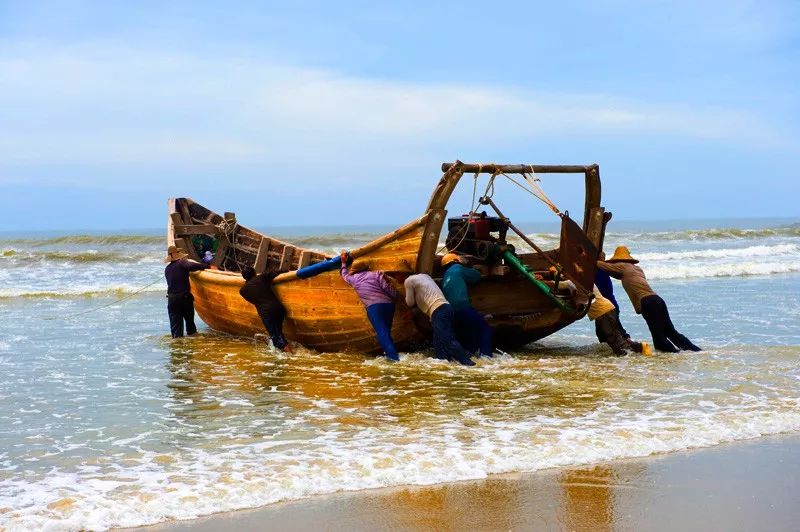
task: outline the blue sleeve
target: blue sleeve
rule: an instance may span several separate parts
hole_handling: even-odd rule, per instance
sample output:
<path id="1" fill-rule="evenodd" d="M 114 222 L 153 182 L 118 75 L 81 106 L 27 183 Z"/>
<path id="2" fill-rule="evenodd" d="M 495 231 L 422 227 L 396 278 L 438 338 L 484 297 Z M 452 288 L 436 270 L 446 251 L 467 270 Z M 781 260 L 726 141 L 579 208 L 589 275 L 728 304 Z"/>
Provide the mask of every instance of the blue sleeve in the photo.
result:
<path id="1" fill-rule="evenodd" d="M 303 279 L 309 278 L 325 272 L 335 270 L 341 266 L 343 271 L 347 269 L 341 263 L 340 257 L 337 256 L 305 267 L 297 270 L 296 274 L 298 278 Z M 342 271 L 343 278 L 346 272 Z"/>

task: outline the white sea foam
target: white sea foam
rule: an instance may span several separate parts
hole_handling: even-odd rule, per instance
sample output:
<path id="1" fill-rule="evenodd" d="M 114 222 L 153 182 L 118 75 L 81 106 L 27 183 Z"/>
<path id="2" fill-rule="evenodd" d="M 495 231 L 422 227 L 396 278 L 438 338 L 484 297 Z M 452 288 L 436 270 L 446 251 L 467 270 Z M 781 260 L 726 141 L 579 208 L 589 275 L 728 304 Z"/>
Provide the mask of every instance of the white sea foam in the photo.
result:
<path id="1" fill-rule="evenodd" d="M 796 244 L 778 244 L 776 245 L 762 245 L 737 248 L 704 249 L 667 252 L 646 252 L 637 254 L 635 258 L 645 261 L 661 261 L 668 260 L 683 261 L 697 259 L 720 259 L 735 258 L 733 259 L 764 257 L 777 257 L 800 258 L 800 247 Z"/>
<path id="2" fill-rule="evenodd" d="M 0 506 L 14 509 L 0 515 L 0 525 L 11 531 L 47 528 L 57 530 L 101 530 L 113 527 L 141 525 L 171 519 L 187 519 L 216 512 L 246 508 L 343 490 L 358 490 L 408 484 L 422 485 L 481 478 L 494 474 L 594 463 L 599 461 L 669 452 L 800 429 L 800 412 L 796 401 L 786 409 L 759 409 L 756 398 L 726 409 L 709 401 L 676 417 L 667 417 L 657 412 L 624 412 L 611 405 L 572 419 L 538 416 L 524 422 L 487 421 L 480 430 L 452 419 L 441 432 L 366 429 L 347 441 L 326 438 L 323 445 L 298 447 L 287 442 L 262 443 L 212 451 L 197 450 L 168 463 L 159 463 L 153 452 L 108 474 L 91 467 L 75 473 L 57 471 L 36 482 L 9 479 L 0 481 Z"/>
<path id="3" fill-rule="evenodd" d="M 701 249 L 660 252 L 644 252 L 636 254 L 648 276 L 653 279 L 703 278 L 766 275 L 792 273 L 800 271 L 800 246 L 792 243 L 751 246 L 750 247 Z"/>
<path id="4" fill-rule="evenodd" d="M 667 265 L 659 264 L 646 266 L 646 271 L 648 278 L 653 279 L 710 278 L 717 277 L 760 276 L 800 272 L 800 262 L 748 262 L 705 264 L 691 263 L 671 264 Z"/>

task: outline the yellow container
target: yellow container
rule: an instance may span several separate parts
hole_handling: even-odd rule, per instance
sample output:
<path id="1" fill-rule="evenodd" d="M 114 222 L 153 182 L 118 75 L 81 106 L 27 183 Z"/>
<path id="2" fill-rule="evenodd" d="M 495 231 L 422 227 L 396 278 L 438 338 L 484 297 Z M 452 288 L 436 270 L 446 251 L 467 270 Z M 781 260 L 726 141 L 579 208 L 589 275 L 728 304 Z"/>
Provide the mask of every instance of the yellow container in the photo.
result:
<path id="1" fill-rule="evenodd" d="M 642 342 L 642 354 L 646 356 L 650 356 L 652 355 L 652 351 L 648 343 L 646 342 Z"/>

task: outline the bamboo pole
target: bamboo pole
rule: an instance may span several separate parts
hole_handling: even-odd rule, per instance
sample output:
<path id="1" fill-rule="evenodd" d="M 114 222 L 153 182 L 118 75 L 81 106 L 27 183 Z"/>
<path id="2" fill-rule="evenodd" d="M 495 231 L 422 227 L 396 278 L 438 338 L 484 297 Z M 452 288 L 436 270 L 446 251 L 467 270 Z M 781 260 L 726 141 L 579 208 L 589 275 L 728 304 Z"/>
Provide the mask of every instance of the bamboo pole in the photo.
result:
<path id="1" fill-rule="evenodd" d="M 509 165 L 489 164 L 461 163 L 461 171 L 466 174 L 473 173 L 498 174 L 505 173 L 521 174 L 540 173 L 585 173 L 591 168 L 597 165 L 529 165 L 523 164 Z M 443 163 L 441 167 L 442 171 L 445 172 L 458 163 Z"/>

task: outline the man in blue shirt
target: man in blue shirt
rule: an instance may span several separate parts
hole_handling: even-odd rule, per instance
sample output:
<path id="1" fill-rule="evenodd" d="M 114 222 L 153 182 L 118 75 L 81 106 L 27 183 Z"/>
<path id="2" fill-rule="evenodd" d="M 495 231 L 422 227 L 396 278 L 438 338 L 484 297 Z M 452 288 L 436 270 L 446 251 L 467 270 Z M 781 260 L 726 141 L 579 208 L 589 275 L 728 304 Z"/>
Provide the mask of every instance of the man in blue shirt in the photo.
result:
<path id="1" fill-rule="evenodd" d="M 443 257 L 441 265 L 444 269 L 442 284 L 442 290 L 447 300 L 452 307 L 454 312 L 456 333 L 460 343 L 471 352 L 480 351 L 481 356 L 491 357 L 493 349 L 492 344 L 492 331 L 485 319 L 472 306 L 467 287 L 480 281 L 481 277 L 480 273 L 476 270 L 463 265 L 459 256 L 453 253 L 449 253 Z"/>

